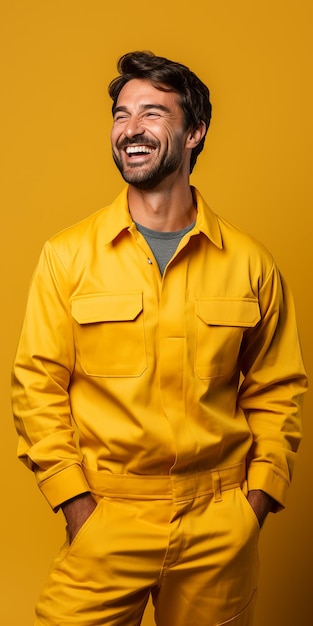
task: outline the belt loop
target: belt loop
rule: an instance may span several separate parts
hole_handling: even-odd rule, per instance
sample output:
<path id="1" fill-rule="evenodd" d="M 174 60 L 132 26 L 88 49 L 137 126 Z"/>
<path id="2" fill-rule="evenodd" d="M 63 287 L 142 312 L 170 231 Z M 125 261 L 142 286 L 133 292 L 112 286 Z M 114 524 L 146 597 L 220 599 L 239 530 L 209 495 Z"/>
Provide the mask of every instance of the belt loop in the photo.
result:
<path id="1" fill-rule="evenodd" d="M 220 502 L 224 499 L 222 497 L 221 486 L 221 482 L 220 473 L 217 471 L 213 471 L 212 474 L 212 478 L 214 494 L 214 498 L 215 502 Z"/>

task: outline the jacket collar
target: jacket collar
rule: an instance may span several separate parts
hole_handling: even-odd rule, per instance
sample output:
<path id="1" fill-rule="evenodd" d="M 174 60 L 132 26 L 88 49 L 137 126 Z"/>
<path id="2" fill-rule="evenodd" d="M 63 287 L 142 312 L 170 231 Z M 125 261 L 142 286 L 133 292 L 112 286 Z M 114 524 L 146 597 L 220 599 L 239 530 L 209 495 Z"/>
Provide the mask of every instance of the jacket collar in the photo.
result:
<path id="1" fill-rule="evenodd" d="M 105 211 L 106 216 L 105 235 L 105 244 L 113 242 L 124 230 L 130 230 L 134 224 L 128 209 L 128 202 L 127 198 L 128 192 L 128 186 L 126 186 L 116 199 Z M 219 248 L 223 248 L 221 233 L 218 218 L 208 206 L 197 189 L 192 187 L 193 192 L 195 196 L 197 204 L 197 217 L 195 226 L 189 235 L 194 235 L 202 233 L 215 245 Z"/>
<path id="2" fill-rule="evenodd" d="M 201 232 L 217 247 L 221 249 L 223 248 L 223 245 L 221 232 L 218 218 L 214 212 L 210 208 L 205 201 L 198 190 L 194 187 L 192 187 L 193 192 L 196 199 L 197 209 L 197 217 L 195 227 L 191 233 L 192 234 L 198 234 Z"/>

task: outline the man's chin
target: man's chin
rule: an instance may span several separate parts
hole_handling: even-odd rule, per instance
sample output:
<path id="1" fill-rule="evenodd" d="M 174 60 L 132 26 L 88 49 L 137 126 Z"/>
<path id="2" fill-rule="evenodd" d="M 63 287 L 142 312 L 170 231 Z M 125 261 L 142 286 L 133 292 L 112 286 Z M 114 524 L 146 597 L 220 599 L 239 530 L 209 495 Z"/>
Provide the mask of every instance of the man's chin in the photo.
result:
<path id="1" fill-rule="evenodd" d="M 141 180 L 133 179 L 129 177 L 123 177 L 125 181 L 125 182 L 136 189 L 143 191 L 148 191 L 154 189 L 158 186 L 159 183 L 154 181 L 155 180 Z"/>
<path id="2" fill-rule="evenodd" d="M 175 171 L 177 164 L 175 163 L 171 163 L 163 166 L 153 167 L 149 169 L 144 167 L 144 165 L 136 167 L 126 167 L 116 159 L 114 159 L 116 165 L 125 182 L 137 189 L 144 191 L 155 189 L 171 174 Z"/>
<path id="3" fill-rule="evenodd" d="M 158 185 L 164 177 L 159 175 L 155 173 L 139 172 L 135 172 L 130 170 L 124 171 L 126 170 L 120 170 L 121 175 L 126 182 L 134 187 L 142 190 L 146 190 L 151 189 Z"/>

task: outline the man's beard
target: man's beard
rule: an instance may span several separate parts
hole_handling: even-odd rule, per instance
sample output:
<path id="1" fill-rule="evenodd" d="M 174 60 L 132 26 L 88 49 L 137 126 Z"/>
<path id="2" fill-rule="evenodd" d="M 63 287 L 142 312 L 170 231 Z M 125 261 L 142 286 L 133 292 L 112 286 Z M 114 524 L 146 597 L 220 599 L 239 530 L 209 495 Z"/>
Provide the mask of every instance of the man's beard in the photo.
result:
<path id="1" fill-rule="evenodd" d="M 173 142 L 171 152 L 165 152 L 161 159 L 150 168 L 140 171 L 140 166 L 134 164 L 134 169 L 128 168 L 126 172 L 123 163 L 118 154 L 112 151 L 113 159 L 123 178 L 126 182 L 135 187 L 142 190 L 150 190 L 155 188 L 167 177 L 176 171 L 181 164 L 181 160 L 183 148 L 183 135 L 180 136 L 176 135 Z M 159 146 L 159 143 L 149 141 L 144 137 L 137 136 L 135 141 L 125 139 L 117 148 L 122 149 L 133 144 L 153 146 L 156 150 Z"/>

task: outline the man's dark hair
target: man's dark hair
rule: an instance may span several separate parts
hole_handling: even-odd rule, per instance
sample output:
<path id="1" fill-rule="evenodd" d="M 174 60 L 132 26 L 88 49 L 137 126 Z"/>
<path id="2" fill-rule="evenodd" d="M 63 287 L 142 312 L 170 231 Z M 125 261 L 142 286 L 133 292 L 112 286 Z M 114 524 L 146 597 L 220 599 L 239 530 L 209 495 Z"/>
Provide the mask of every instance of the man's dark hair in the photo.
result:
<path id="1" fill-rule="evenodd" d="M 173 91 L 178 93 L 185 120 L 185 128 L 195 130 L 203 121 L 206 125 L 206 133 L 209 126 L 211 117 L 211 110 L 210 93 L 208 87 L 186 66 L 163 57 L 157 56 L 153 52 L 139 51 L 124 54 L 118 61 L 117 67 L 120 75 L 111 81 L 108 90 L 113 102 L 112 110 L 114 111 L 119 94 L 127 82 L 133 79 L 149 80 L 154 87 L 163 91 Z M 190 167 L 190 172 L 192 172 L 198 156 L 203 149 L 206 135 L 192 151 Z"/>

